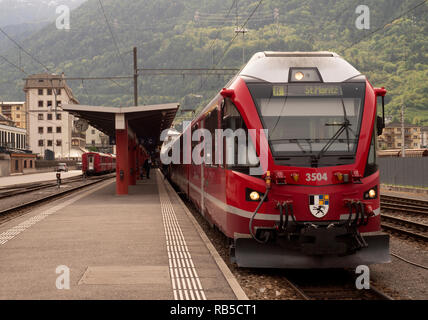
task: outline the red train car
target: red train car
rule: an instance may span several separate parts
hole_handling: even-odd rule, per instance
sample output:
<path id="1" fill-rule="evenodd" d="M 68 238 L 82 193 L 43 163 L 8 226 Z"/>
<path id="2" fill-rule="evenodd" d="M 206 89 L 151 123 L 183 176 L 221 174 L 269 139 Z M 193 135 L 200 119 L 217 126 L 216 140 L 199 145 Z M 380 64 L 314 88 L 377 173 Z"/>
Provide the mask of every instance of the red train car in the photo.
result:
<path id="1" fill-rule="evenodd" d="M 364 75 L 335 53 L 327 52 L 262 52 L 254 55 L 244 68 L 212 100 L 175 141 L 179 145 L 180 161 L 171 164 L 171 180 L 199 209 L 202 215 L 218 227 L 231 240 L 231 259 L 242 267 L 293 268 L 318 268 L 349 267 L 389 262 L 389 236 L 380 230 L 379 170 L 376 161 L 376 135 L 382 133 L 385 118 L 377 116 L 377 97 L 385 97 L 386 89 L 374 89 Z M 240 139 L 237 133 L 228 146 L 225 133 L 228 129 L 245 133 L 248 138 L 247 149 L 240 149 L 236 141 Z M 199 154 L 201 147 L 196 136 L 204 135 L 202 146 L 224 144 L 213 151 L 202 150 L 203 162 L 188 161 L 190 155 Z M 230 161 L 238 158 L 244 154 L 248 155 L 246 161 Z M 198 129 L 205 129 L 195 136 Z"/>
<path id="2" fill-rule="evenodd" d="M 87 175 L 94 175 L 110 173 L 116 171 L 116 157 L 113 155 L 94 152 L 89 152 L 82 155 L 82 171 Z"/>

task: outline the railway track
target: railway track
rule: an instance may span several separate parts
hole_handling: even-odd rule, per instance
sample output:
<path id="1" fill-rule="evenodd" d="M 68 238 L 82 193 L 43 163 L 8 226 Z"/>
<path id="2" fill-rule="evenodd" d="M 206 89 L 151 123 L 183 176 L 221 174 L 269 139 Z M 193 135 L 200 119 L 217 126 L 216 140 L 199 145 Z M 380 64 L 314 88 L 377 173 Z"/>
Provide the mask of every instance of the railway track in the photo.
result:
<path id="1" fill-rule="evenodd" d="M 411 221 L 409 220 L 396 217 L 388 215 L 382 214 L 382 228 L 390 231 L 399 233 L 403 235 L 409 236 L 417 240 L 421 240 L 428 241 L 428 225 Z"/>
<path id="2" fill-rule="evenodd" d="M 428 217 L 428 201 L 410 199 L 391 196 L 381 195 L 382 223 L 382 228 L 387 231 L 410 237 L 416 240 L 428 241 L 428 225 L 423 223 L 413 221 L 410 219 L 417 217 Z M 404 214 L 408 217 L 405 217 L 393 215 L 393 213 Z"/>
<path id="3" fill-rule="evenodd" d="M 317 278 L 311 279 L 313 277 L 302 276 L 294 277 L 296 276 L 287 277 L 286 279 L 288 283 L 300 296 L 304 300 L 394 300 L 390 296 L 380 290 L 371 284 L 369 289 L 364 289 L 360 290 L 356 288 L 354 277 L 350 271 L 344 270 L 328 270 L 320 273 L 327 273 L 321 277 L 317 274 Z"/>
<path id="4" fill-rule="evenodd" d="M 403 198 L 392 196 L 381 195 L 380 201 L 382 210 L 392 211 L 406 213 L 419 214 L 424 215 L 428 215 L 428 201 Z"/>
<path id="5" fill-rule="evenodd" d="M 0 199 L 12 197 L 18 195 L 27 193 L 44 189 L 57 186 L 56 180 L 52 180 L 50 181 L 46 181 L 33 183 L 19 184 L 21 185 L 2 187 L 0 189 Z M 62 179 L 62 184 L 75 182 L 78 181 L 83 181 L 82 174 L 78 176 L 71 177 Z M 93 178 L 89 178 L 89 180 L 91 179 Z"/>
<path id="6" fill-rule="evenodd" d="M 13 214 L 21 212 L 36 205 L 44 203 L 48 201 L 53 200 L 74 192 L 93 185 L 113 178 L 115 176 L 110 174 L 111 175 L 107 175 L 99 177 L 93 177 L 86 180 L 87 183 L 74 187 L 66 189 L 62 191 L 56 192 L 52 194 L 43 196 L 43 197 L 20 204 L 16 206 L 5 209 L 0 211 L 0 224 L 11 219 L 5 218 Z M 27 193 L 35 190 L 33 189 L 30 191 L 28 191 L 28 188 L 26 192 L 18 192 L 17 194 Z M 47 189 L 47 186 L 42 187 Z M 66 182 L 71 182 L 70 180 Z M 56 183 L 53 184 L 56 186 Z"/>

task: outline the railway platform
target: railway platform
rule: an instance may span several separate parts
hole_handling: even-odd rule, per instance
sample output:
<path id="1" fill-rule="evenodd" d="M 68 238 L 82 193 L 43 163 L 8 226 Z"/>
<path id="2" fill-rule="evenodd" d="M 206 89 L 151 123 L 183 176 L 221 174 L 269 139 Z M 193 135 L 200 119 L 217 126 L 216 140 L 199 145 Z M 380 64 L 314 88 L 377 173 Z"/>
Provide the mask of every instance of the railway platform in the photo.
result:
<path id="1" fill-rule="evenodd" d="M 0 299 L 132 299 L 155 300 L 226 300 L 247 299 L 246 295 L 185 206 L 166 180 L 157 171 L 150 180 L 145 179 L 129 187 L 129 196 L 116 196 L 114 180 L 109 180 L 89 189 L 56 201 L 0 225 Z"/>

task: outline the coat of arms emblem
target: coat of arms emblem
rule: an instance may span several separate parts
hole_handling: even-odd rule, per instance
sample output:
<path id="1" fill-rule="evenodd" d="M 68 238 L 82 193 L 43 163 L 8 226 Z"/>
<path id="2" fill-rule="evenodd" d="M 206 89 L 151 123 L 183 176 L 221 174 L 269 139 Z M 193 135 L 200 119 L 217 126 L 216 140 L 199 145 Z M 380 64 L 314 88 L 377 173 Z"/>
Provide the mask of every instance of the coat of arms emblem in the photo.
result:
<path id="1" fill-rule="evenodd" d="M 329 195 L 310 195 L 309 198 L 309 207 L 312 214 L 317 218 L 323 218 L 327 213 L 329 209 Z"/>

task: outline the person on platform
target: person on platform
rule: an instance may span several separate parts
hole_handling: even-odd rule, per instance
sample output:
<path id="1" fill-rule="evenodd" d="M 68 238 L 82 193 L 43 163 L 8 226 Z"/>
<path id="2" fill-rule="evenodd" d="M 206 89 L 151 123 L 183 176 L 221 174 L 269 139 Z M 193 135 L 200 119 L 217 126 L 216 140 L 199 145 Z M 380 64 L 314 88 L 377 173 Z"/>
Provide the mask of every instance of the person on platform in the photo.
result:
<path id="1" fill-rule="evenodd" d="M 150 179 L 150 171 L 152 163 L 151 159 L 150 157 L 146 159 L 144 163 L 144 168 L 146 172 L 147 179 Z"/>

